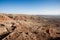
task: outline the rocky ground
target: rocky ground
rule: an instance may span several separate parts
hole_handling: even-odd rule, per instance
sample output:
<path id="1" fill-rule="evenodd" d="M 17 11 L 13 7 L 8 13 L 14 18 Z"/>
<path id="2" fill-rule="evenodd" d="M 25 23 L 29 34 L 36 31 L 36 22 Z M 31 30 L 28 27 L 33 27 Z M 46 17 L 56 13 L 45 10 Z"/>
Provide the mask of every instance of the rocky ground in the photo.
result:
<path id="1" fill-rule="evenodd" d="M 28 15 L 16 14 L 0 14 L 0 40 L 60 40 L 60 18 L 55 18 L 54 16 L 53 18 L 51 17 L 52 18 L 44 16 L 39 16 L 35 15 L 37 16 L 32 15 Z"/>

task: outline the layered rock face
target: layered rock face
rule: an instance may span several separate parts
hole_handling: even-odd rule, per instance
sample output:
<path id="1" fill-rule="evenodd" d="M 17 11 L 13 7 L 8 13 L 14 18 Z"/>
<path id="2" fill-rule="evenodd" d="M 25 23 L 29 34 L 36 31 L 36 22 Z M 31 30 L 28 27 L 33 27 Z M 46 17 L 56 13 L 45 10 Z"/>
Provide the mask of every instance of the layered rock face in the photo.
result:
<path id="1" fill-rule="evenodd" d="M 52 18 L 48 17 L 44 16 L 46 17 L 42 16 L 30 15 L 14 14 L 0 14 L 0 40 L 60 40 L 60 18 Z"/>

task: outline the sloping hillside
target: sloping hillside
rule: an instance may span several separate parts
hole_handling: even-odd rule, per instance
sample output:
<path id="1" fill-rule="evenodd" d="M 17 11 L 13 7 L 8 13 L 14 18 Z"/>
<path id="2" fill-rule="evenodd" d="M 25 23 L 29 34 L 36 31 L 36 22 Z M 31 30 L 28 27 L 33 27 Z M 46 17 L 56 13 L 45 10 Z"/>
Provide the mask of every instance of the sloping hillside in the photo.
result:
<path id="1" fill-rule="evenodd" d="M 40 15 L 42 16 L 30 15 L 16 14 L 0 14 L 0 40 L 60 40 L 60 18 L 51 18 L 47 16 L 47 17 Z"/>

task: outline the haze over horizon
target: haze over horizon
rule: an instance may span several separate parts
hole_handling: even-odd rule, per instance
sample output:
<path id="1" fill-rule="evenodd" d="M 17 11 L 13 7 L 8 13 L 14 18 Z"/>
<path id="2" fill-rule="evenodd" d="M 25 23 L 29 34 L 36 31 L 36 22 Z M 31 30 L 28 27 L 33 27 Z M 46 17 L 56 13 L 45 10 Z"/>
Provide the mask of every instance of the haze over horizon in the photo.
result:
<path id="1" fill-rule="evenodd" d="M 39 15 L 60 15 L 60 0 L 0 0 L 0 13 L 15 13 L 26 14 Z"/>

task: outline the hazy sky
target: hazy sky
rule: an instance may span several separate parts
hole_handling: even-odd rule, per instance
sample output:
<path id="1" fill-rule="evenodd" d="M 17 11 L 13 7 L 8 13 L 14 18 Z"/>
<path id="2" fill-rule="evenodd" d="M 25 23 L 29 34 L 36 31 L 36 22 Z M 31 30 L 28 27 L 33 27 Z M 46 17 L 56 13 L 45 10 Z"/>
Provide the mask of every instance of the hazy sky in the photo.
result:
<path id="1" fill-rule="evenodd" d="M 27 14 L 32 14 L 37 15 L 35 14 L 40 15 L 60 15 L 60 0 L 0 0 L 0 12 L 3 13 L 14 13 Z"/>

